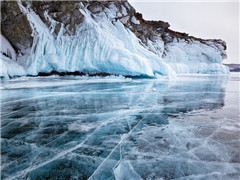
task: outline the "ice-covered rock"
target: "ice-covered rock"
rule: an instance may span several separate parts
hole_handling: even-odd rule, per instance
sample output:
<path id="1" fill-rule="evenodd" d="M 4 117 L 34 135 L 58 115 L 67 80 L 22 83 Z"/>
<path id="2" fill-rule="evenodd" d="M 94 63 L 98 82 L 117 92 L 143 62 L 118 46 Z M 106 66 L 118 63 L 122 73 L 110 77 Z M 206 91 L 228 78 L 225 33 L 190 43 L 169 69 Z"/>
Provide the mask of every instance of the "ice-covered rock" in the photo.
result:
<path id="1" fill-rule="evenodd" d="M 106 14 L 102 14 L 101 22 L 96 22 L 89 10 L 85 8 L 80 9 L 79 11 L 84 17 L 81 26 L 77 27 L 75 31 L 75 35 L 64 34 L 66 31 L 62 25 L 57 37 L 55 38 L 52 32 L 54 32 L 54 28 L 58 22 L 51 18 L 47 12 L 44 14 L 51 24 L 50 29 L 46 26 L 39 16 L 31 8 L 25 7 L 20 3 L 18 3 L 23 13 L 25 13 L 32 28 L 34 36 L 33 47 L 30 55 L 19 58 L 20 62 L 24 65 L 28 74 L 36 75 L 40 72 L 50 72 L 54 70 L 60 72 L 80 72 L 93 73 L 106 72 L 112 74 L 130 75 L 134 76 L 143 75 L 152 76 L 156 73 L 163 75 L 173 75 L 174 73 L 168 64 L 164 63 L 162 59 L 146 49 L 138 43 L 138 40 L 135 35 L 122 24 L 119 20 L 115 21 L 110 21 Z M 111 5 L 110 9 L 114 9 Z"/>
<path id="2" fill-rule="evenodd" d="M 26 74 L 25 70 L 24 69 L 21 65 L 17 64 L 19 63 L 5 56 L 0 53 L 0 77 L 4 77 L 7 78 L 17 76 L 25 76 Z"/>
<path id="3" fill-rule="evenodd" d="M 136 13 L 135 9 L 127 2 L 115 1 L 80 1 L 65 1 L 55 2 L 42 1 L 20 2 L 3 2 L 2 5 L 2 32 L 13 46 L 18 52 L 17 60 L 24 68 L 28 75 L 36 75 L 40 73 L 50 73 L 51 71 L 64 72 L 103 73 L 137 76 L 141 75 L 154 76 L 158 74 L 169 76 L 173 76 L 177 73 L 229 73 L 228 69 L 222 65 L 222 60 L 227 57 L 225 52 L 226 46 L 224 42 L 220 40 L 204 40 L 173 31 L 169 29 L 169 24 L 162 21 L 145 21 L 140 13 Z M 19 22 L 19 28 L 15 34 L 16 27 L 15 16 Z"/>
<path id="4" fill-rule="evenodd" d="M 0 77 L 5 77 L 7 78 L 17 76 L 22 76 L 26 75 L 26 73 L 23 67 L 16 62 L 16 53 L 15 51 L 7 39 L 1 34 L 0 35 L 1 42 L 0 51 Z"/>
<path id="5" fill-rule="evenodd" d="M 140 23 L 136 18 L 134 15 L 131 19 L 131 21 L 135 24 L 140 24 Z"/>
<path id="6" fill-rule="evenodd" d="M 0 52 L 6 56 L 14 60 L 16 60 L 16 53 L 12 46 L 11 45 L 5 37 L 1 34 L 0 35 L 1 43 L 0 48 Z"/>

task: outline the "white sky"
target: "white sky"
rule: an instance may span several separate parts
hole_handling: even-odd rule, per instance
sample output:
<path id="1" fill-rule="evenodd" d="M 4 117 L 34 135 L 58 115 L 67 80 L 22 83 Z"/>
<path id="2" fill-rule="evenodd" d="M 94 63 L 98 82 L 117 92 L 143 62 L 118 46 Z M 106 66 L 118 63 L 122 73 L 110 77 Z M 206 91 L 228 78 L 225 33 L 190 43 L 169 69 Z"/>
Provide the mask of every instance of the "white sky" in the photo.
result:
<path id="1" fill-rule="evenodd" d="M 227 60 L 224 60 L 224 63 L 235 63 L 240 64 L 239 53 L 239 0 L 231 1 L 215 0 L 209 1 L 205 0 L 194 2 L 189 0 L 185 1 L 177 0 L 179 1 L 166 1 L 156 0 L 152 1 L 142 0 L 129 0 L 130 4 L 139 12 L 143 14 L 143 18 L 146 20 L 160 20 L 168 22 L 170 25 L 170 29 L 181 32 L 185 32 L 190 35 L 202 38 L 213 39 L 215 38 L 224 40 L 227 44 L 227 53 L 228 57 Z"/>

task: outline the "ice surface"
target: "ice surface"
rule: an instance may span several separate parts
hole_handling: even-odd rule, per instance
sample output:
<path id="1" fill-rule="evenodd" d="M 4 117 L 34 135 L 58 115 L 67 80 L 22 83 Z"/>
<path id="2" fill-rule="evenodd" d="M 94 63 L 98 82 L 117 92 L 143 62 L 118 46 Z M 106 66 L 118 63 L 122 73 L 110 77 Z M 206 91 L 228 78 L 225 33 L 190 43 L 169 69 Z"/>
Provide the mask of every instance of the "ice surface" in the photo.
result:
<path id="1" fill-rule="evenodd" d="M 2 179 L 89 179 L 147 179 L 238 179 L 240 174 L 240 167 L 239 150 L 240 146 L 239 135 L 239 73 L 233 76 L 207 75 L 202 76 L 196 75 L 180 75 L 175 81 L 152 79 L 138 79 L 132 80 L 117 78 L 91 79 L 87 77 L 78 78 L 74 77 L 22 78 L 2 81 L 1 102 L 1 170 Z M 39 84 L 31 87 L 30 83 Z M 52 83 L 52 86 L 46 85 Z"/>
<path id="2" fill-rule="evenodd" d="M 128 82 L 132 80 L 130 78 L 126 78 L 122 76 L 110 76 L 102 77 L 98 76 L 94 77 L 84 76 L 69 76 L 63 77 L 59 80 L 59 76 L 52 75 L 54 76 L 44 77 L 24 77 L 13 79 L 9 82 L 14 82 L 16 83 L 1 84 L 1 88 L 4 89 L 4 88 L 9 89 L 28 88 L 46 87 L 59 86 L 64 86 L 77 84 L 94 83 L 98 83 L 105 82 L 103 83 L 122 82 Z M 52 82 L 48 80 L 53 79 L 53 82 Z"/>
<path id="3" fill-rule="evenodd" d="M 142 179 L 140 175 L 136 173 L 134 169 L 129 160 L 124 160 L 126 161 L 121 161 L 119 165 L 118 165 L 116 169 L 114 169 L 114 175 L 116 180 L 122 180 L 126 179 L 127 180 L 127 179 L 136 180 L 140 180 Z"/>

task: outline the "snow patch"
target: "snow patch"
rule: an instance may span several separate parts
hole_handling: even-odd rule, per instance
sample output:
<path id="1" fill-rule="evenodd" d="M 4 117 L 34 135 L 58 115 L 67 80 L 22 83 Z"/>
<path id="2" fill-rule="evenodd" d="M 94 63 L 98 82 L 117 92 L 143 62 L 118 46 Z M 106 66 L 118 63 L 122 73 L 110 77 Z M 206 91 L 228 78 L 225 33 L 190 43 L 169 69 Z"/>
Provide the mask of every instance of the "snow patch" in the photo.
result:
<path id="1" fill-rule="evenodd" d="M 131 21 L 135 24 L 140 24 L 139 20 L 137 20 L 135 16 L 132 16 Z"/>
<path id="2" fill-rule="evenodd" d="M 87 132 L 95 128 L 96 128 L 96 123 L 95 125 L 90 123 L 86 124 L 78 123 L 79 122 L 75 122 L 73 123 L 68 126 L 68 130 L 71 131 L 83 132 Z"/>
<path id="3" fill-rule="evenodd" d="M 0 42 L 1 40 L 0 47 L 0 52 L 7 55 L 10 59 L 16 60 L 16 53 L 12 46 L 6 38 L 1 34 L 0 35 Z"/>
<path id="4" fill-rule="evenodd" d="M 227 66 L 222 65 L 222 60 L 221 51 L 218 50 L 213 47 L 215 46 L 209 46 L 196 41 L 189 43 L 183 41 L 178 42 L 175 38 L 174 42 L 170 43 L 165 46 L 166 50 L 165 54 L 163 58 L 167 64 L 168 63 L 176 72 L 177 73 L 192 73 L 213 74 L 228 74 L 229 70 Z"/>
<path id="5" fill-rule="evenodd" d="M 122 12 L 123 15 L 126 16 L 128 14 L 126 8 L 123 6 L 121 6 Z"/>
<path id="6" fill-rule="evenodd" d="M 19 63 L 7 57 L 0 53 L 0 77 L 4 77 L 7 78 L 17 76 L 25 76 L 26 74 L 25 70 L 24 69 L 21 65 L 17 64 Z"/>

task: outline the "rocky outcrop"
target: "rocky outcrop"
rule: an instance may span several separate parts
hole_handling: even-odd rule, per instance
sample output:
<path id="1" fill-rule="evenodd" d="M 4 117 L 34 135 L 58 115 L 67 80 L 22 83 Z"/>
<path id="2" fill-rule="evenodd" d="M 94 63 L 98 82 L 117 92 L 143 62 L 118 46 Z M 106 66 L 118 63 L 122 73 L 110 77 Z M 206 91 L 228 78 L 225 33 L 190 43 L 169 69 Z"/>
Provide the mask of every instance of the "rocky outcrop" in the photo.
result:
<path id="1" fill-rule="evenodd" d="M 1 1 L 1 18 L 2 16 L 1 23 L 1 32 L 8 40 L 16 51 L 17 52 L 19 52 L 19 50 L 24 51 L 27 49 L 32 47 L 33 38 L 31 34 L 32 34 L 32 30 L 25 14 L 22 13 L 16 1 Z"/>
<path id="2" fill-rule="evenodd" d="M 78 32 L 82 27 L 87 18 L 86 17 L 86 11 L 96 23 L 100 24 L 107 19 L 111 23 L 120 22 L 124 25 L 126 29 L 134 33 L 141 45 L 146 49 L 152 52 L 163 59 L 166 63 L 179 63 L 180 59 L 178 58 L 183 58 L 187 61 L 194 61 L 196 60 L 202 62 L 208 61 L 212 63 L 221 63 L 222 59 L 226 58 L 226 45 L 224 41 L 220 40 L 205 40 L 191 36 L 187 34 L 174 31 L 170 29 L 170 25 L 166 22 L 160 21 L 148 21 L 144 20 L 142 14 L 137 12 L 127 1 L 24 1 L 20 2 L 14 1 L 1 1 L 1 5 L 2 21 L 1 20 L 2 33 L 14 48 L 18 56 L 31 55 L 37 50 L 36 41 L 40 41 L 41 37 L 36 38 L 37 33 L 40 37 L 39 32 L 36 31 L 37 27 L 33 22 L 37 23 L 40 26 L 48 28 L 52 36 L 56 39 L 60 36 L 68 37 L 81 36 L 82 32 L 79 34 Z M 196 59 L 194 53 L 190 52 L 192 45 L 197 46 Z M 91 38 L 97 38 L 93 34 Z M 47 51 L 46 47 L 43 51 Z M 180 56 L 175 53 L 180 53 Z M 195 70 L 200 72 L 202 70 Z"/>

